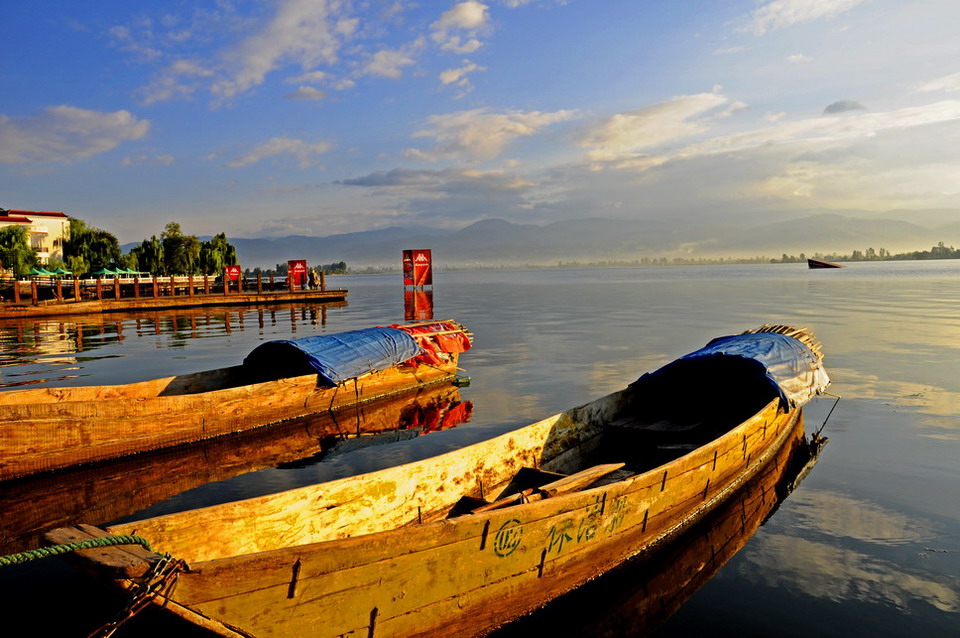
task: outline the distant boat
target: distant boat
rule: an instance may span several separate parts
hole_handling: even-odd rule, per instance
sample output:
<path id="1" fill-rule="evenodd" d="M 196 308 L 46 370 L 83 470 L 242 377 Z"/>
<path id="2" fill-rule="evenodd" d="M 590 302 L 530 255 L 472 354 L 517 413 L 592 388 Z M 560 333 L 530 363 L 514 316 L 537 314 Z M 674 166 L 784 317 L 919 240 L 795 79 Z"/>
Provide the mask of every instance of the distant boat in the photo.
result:
<path id="1" fill-rule="evenodd" d="M 822 260 L 807 258 L 808 267 L 811 269 L 836 268 L 841 268 L 846 267 L 842 265 Z"/>

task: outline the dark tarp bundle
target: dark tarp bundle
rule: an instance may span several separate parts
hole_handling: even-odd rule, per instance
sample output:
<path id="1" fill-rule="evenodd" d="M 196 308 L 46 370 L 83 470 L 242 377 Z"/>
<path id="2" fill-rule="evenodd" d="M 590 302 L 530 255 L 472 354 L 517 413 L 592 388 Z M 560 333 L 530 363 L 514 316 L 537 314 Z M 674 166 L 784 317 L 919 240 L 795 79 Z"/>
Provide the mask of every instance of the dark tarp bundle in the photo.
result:
<path id="1" fill-rule="evenodd" d="M 822 365 L 821 357 L 798 339 L 787 335 L 773 332 L 755 332 L 744 334 L 717 338 L 704 347 L 677 360 L 641 378 L 650 380 L 682 374 L 686 376 L 691 388 L 709 385 L 712 379 L 698 379 L 691 375 L 700 363 L 711 365 L 700 368 L 715 376 L 714 381 L 717 386 L 727 381 L 720 376 L 732 373 L 734 369 L 725 371 L 722 364 L 724 360 L 748 361 L 758 365 L 757 371 L 762 373 L 780 398 L 784 407 L 795 407 L 805 404 L 815 395 L 822 393 L 831 382 Z"/>
<path id="2" fill-rule="evenodd" d="M 328 335 L 320 335 L 294 340 L 275 340 L 264 343 L 253 350 L 244 360 L 244 366 L 250 369 L 258 376 L 266 378 L 278 378 L 317 373 L 320 379 L 333 386 L 353 377 L 373 371 L 383 370 L 408 360 L 419 354 L 421 350 L 412 336 L 401 330 L 377 327 Z"/>

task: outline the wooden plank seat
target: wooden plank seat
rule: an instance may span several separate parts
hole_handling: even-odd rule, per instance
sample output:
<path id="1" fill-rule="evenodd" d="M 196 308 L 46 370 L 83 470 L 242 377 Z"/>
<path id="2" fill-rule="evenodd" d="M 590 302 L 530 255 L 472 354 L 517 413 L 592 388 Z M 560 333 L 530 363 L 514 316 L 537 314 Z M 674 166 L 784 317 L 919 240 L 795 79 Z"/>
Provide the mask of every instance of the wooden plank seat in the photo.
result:
<path id="1" fill-rule="evenodd" d="M 528 488 L 477 507 L 471 510 L 470 513 L 481 513 L 517 504 L 526 503 L 576 491 L 590 486 L 603 477 L 624 467 L 625 463 L 612 463 L 593 466 L 567 476 L 563 476 L 541 486 Z"/>

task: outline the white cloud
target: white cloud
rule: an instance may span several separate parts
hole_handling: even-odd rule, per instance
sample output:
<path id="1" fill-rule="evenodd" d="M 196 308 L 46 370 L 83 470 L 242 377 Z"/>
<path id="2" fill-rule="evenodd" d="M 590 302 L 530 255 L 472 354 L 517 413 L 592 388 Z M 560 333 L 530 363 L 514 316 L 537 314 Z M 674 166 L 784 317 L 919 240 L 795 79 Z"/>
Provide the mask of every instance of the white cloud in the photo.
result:
<path id="1" fill-rule="evenodd" d="M 370 75 L 395 79 L 399 79 L 403 73 L 402 68 L 408 66 L 415 64 L 411 48 L 393 50 L 387 49 L 379 51 L 372 56 L 370 60 L 364 68 L 363 73 Z"/>
<path id="2" fill-rule="evenodd" d="M 633 111 L 614 115 L 595 124 L 584 131 L 579 140 L 580 146 L 589 148 L 588 157 L 591 161 L 613 161 L 625 159 L 640 151 L 654 148 L 665 143 L 699 134 L 708 130 L 712 119 L 700 117 L 728 102 L 727 98 L 717 93 L 704 93 L 694 95 L 680 96 L 664 102 Z"/>
<path id="3" fill-rule="evenodd" d="M 138 119 L 126 110 L 109 113 L 63 105 L 49 108 L 32 117 L 16 118 L 0 115 L 0 163 L 19 164 L 50 162 L 69 163 L 74 160 L 86 158 L 112 150 L 124 142 L 145 138 L 150 129 L 150 121 Z"/>
<path id="4" fill-rule="evenodd" d="M 822 19 L 830 19 L 848 11 L 870 0 L 774 0 L 757 8 L 750 17 L 749 24 L 746 29 L 759 36 L 768 32 L 800 24 Z"/>
<path id="5" fill-rule="evenodd" d="M 307 72 L 322 63 L 332 64 L 336 62 L 342 42 L 356 27 L 356 23 L 341 14 L 349 4 L 338 0 L 284 0 L 280 5 L 274 18 L 260 31 L 249 37 L 228 55 L 227 62 L 234 68 L 231 77 L 216 82 L 213 87 L 214 94 L 226 99 L 234 96 L 262 83 L 267 73 L 276 69 L 282 61 L 300 64 Z"/>
<path id="6" fill-rule="evenodd" d="M 916 91 L 923 92 L 956 92 L 960 91 L 960 73 L 954 73 L 925 83 L 917 87 Z"/>
<path id="7" fill-rule="evenodd" d="M 489 159 L 497 156 L 512 142 L 519 137 L 534 135 L 546 126 L 575 118 L 575 111 L 565 110 L 547 113 L 536 111 L 529 112 L 513 111 L 494 113 L 485 108 L 431 116 L 427 121 L 428 127 L 414 133 L 413 137 L 435 139 L 439 145 L 426 153 L 429 157 L 448 156 L 463 156 L 476 159 Z"/>
<path id="8" fill-rule="evenodd" d="M 323 71 L 310 71 L 312 72 L 305 73 L 285 79 L 285 82 L 289 84 L 319 84 L 329 79 L 329 74 Z"/>
<path id="9" fill-rule="evenodd" d="M 813 58 L 804 54 L 795 54 L 788 56 L 787 61 L 792 64 L 797 64 L 811 62 Z"/>
<path id="10" fill-rule="evenodd" d="M 237 168 L 247 166 L 268 158 L 284 155 L 290 155 L 298 159 L 299 166 L 304 169 L 316 163 L 313 158 L 317 155 L 321 155 L 329 151 L 333 148 L 332 144 L 325 142 L 310 143 L 297 139 L 285 137 L 274 137 L 255 148 L 247 154 L 227 164 L 228 167 Z"/>
<path id="11" fill-rule="evenodd" d="M 442 84 L 446 85 L 455 84 L 459 86 L 469 86 L 469 81 L 467 75 L 474 72 L 487 70 L 483 67 L 473 63 L 469 63 L 462 67 L 446 70 L 440 73 L 439 78 Z"/>
<path id="12" fill-rule="evenodd" d="M 322 100 L 327 97 L 327 93 L 314 87 L 304 86 L 300 86 L 296 91 L 283 95 L 286 99 L 310 101 Z"/>
<path id="13" fill-rule="evenodd" d="M 458 4 L 442 14 L 440 18 L 431 25 L 433 41 L 444 50 L 459 54 L 470 54 L 484 45 L 476 36 L 488 26 L 489 17 L 487 5 L 473 0 L 468 0 Z"/>

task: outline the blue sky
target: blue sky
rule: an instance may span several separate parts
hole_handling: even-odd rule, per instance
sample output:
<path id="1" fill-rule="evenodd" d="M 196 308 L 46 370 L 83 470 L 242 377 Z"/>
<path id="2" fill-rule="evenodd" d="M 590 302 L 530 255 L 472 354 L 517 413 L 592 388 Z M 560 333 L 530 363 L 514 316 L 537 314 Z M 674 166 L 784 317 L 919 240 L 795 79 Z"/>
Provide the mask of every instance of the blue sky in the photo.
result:
<path id="1" fill-rule="evenodd" d="M 458 228 L 487 217 L 536 224 L 581 217 L 619 217 L 713 224 L 752 214 L 780 220 L 828 210 L 931 224 L 959 220 L 960 200 L 960 3 L 950 1 L 840 0 L 709 1 L 574 0 L 361 1 L 333 0 L 31 1 L 0 6 L 2 103 L 0 107 L 0 208 L 62 211 L 117 234 L 123 243 L 159 233 L 167 221 L 179 221 L 187 233 L 253 237 L 336 234 L 404 224 Z"/>

